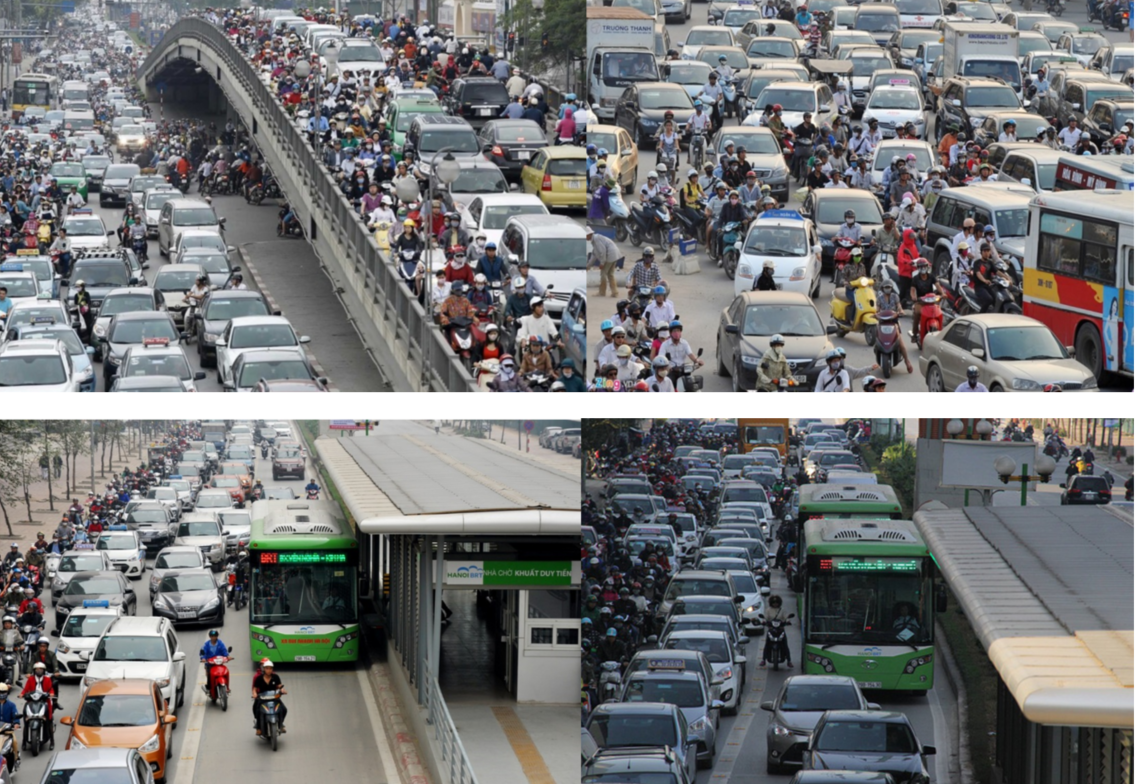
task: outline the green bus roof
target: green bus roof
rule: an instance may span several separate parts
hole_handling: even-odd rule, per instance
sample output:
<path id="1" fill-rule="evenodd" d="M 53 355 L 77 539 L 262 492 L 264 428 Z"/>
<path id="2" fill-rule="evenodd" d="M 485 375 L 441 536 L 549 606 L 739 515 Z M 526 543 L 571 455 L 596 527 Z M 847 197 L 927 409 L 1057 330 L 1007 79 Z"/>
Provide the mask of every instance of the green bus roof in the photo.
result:
<path id="1" fill-rule="evenodd" d="M 805 552 L 809 555 L 854 555 L 910 557 L 931 555 L 928 546 L 912 521 L 883 519 L 818 519 L 805 522 Z"/>
<path id="2" fill-rule="evenodd" d="M 878 513 L 886 515 L 893 513 L 901 513 L 901 505 L 896 493 L 889 485 L 805 484 L 798 488 L 800 514 L 810 513 L 814 514 L 829 513 L 861 514 Z"/>
<path id="3" fill-rule="evenodd" d="M 352 549 L 357 547 L 357 541 L 336 502 L 331 501 L 285 500 L 257 500 L 252 506 L 249 549 L 296 550 L 325 549 Z"/>

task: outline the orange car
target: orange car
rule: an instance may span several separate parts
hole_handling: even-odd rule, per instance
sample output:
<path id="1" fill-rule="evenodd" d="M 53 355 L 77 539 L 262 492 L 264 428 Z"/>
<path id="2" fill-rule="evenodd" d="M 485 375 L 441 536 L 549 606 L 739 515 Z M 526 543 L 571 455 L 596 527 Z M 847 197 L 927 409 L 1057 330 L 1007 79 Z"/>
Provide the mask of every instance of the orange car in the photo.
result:
<path id="1" fill-rule="evenodd" d="M 216 475 L 209 482 L 209 487 L 227 489 L 230 495 L 236 504 L 241 505 L 248 499 L 248 494 L 250 487 L 246 488 L 244 480 L 246 477 L 234 475 Z"/>
<path id="2" fill-rule="evenodd" d="M 229 476 L 239 476 L 242 488 L 246 491 L 246 497 L 251 495 L 253 480 L 252 474 L 246 465 L 240 462 L 228 461 L 220 463 L 215 474 Z"/>
<path id="3" fill-rule="evenodd" d="M 171 737 L 176 718 L 169 713 L 156 681 L 144 679 L 122 679 L 118 680 L 99 680 L 90 685 L 82 698 L 76 716 L 63 716 L 60 723 L 71 727 L 66 746 L 67 749 L 102 747 L 137 748 L 154 772 L 155 782 L 163 783 L 166 777 L 166 762 L 172 754 Z"/>

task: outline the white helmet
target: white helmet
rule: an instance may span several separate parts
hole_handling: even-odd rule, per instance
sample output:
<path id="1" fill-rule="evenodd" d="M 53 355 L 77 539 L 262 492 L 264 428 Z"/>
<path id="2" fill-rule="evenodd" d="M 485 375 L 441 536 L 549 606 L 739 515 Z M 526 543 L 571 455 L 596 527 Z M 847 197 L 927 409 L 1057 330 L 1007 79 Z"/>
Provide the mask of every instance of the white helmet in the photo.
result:
<path id="1" fill-rule="evenodd" d="M 658 175 L 657 171 L 651 170 L 647 175 L 647 180 L 653 179 L 657 180 L 658 179 Z"/>
<path id="2" fill-rule="evenodd" d="M 261 669 L 274 668 L 274 663 L 270 660 L 266 659 L 261 662 Z"/>
<path id="3" fill-rule="evenodd" d="M 474 282 L 476 284 L 487 284 L 487 277 L 483 273 L 479 273 L 475 275 Z"/>

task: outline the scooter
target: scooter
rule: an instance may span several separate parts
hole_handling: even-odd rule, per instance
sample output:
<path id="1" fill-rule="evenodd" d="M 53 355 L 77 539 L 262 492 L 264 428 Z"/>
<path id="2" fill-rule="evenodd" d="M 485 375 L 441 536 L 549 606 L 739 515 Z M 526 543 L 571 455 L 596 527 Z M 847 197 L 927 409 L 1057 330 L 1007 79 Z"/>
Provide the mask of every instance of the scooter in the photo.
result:
<path id="1" fill-rule="evenodd" d="M 631 216 L 631 212 L 619 190 L 610 190 L 608 200 L 610 211 L 608 222 L 615 228 L 615 240 L 620 243 L 626 241 L 629 235 L 628 220 Z"/>
<path id="2" fill-rule="evenodd" d="M 467 371 L 472 375 L 472 355 L 475 347 L 478 343 L 473 318 L 461 316 L 451 319 L 447 330 L 450 347 L 463 363 Z"/>
<path id="3" fill-rule="evenodd" d="M 14 752 L 15 745 L 14 736 L 14 731 L 10 723 L 2 723 L 0 726 L 0 754 L 9 773 L 16 773 L 19 769 L 19 761 Z"/>
<path id="4" fill-rule="evenodd" d="M 1056 17 L 1062 16 L 1065 4 L 1064 0 L 1047 0 L 1046 7 L 1046 12 Z"/>
<path id="5" fill-rule="evenodd" d="M 54 741 L 53 722 L 48 720 L 48 710 L 50 695 L 38 689 L 26 696 L 23 714 L 24 724 L 23 749 L 30 749 L 33 756 L 38 756 L 40 749 L 49 745 L 54 750 Z"/>
<path id="6" fill-rule="evenodd" d="M 877 325 L 875 344 L 875 353 L 876 363 L 879 364 L 884 377 L 889 379 L 897 359 L 901 358 L 899 347 L 900 329 L 898 325 L 898 313 L 890 309 L 876 313 Z"/>
<path id="7" fill-rule="evenodd" d="M 722 226 L 719 232 L 718 240 L 721 251 L 723 269 L 730 280 L 734 280 L 739 261 L 742 243 L 744 239 L 742 222 L 733 221 Z"/>
<path id="8" fill-rule="evenodd" d="M 771 665 L 773 670 L 779 670 L 780 665 L 785 658 L 784 654 L 787 647 L 786 634 L 786 626 L 791 625 L 790 620 L 795 617 L 795 613 L 789 613 L 786 618 L 765 620 L 766 633 L 764 659 Z"/>
<path id="9" fill-rule="evenodd" d="M 926 336 L 934 332 L 940 331 L 943 325 L 943 314 L 940 306 L 941 296 L 934 293 L 928 293 L 920 298 L 920 322 L 916 332 L 912 331 L 912 337 L 921 350 Z"/>
<path id="10" fill-rule="evenodd" d="M 670 249 L 671 215 L 664 196 L 657 193 L 646 205 L 635 205 L 631 207 L 628 225 L 629 240 L 633 246 L 640 247 L 644 241 L 649 241 L 658 245 L 664 254 Z"/>
<path id="11" fill-rule="evenodd" d="M 0 646 L 2 653 L 0 656 L 0 682 L 14 684 L 19 674 L 19 661 L 18 652 L 14 650 L 8 650 Z"/>
<path id="12" fill-rule="evenodd" d="M 994 304 L 991 308 L 992 312 L 1021 315 L 1023 311 L 1017 299 L 1020 289 L 1010 281 L 1002 277 L 997 277 L 994 282 L 993 292 Z"/>
<path id="13" fill-rule="evenodd" d="M 736 79 L 719 79 L 719 84 L 722 90 L 722 107 L 721 112 L 724 117 L 740 116 L 740 111 L 737 100 Z"/>
<path id="14" fill-rule="evenodd" d="M 836 249 L 833 256 L 833 267 L 832 282 L 834 286 L 839 286 L 843 285 L 844 269 L 850 261 L 853 248 L 860 246 L 860 242 L 846 237 L 835 237 L 834 242 Z"/>
<path id="15" fill-rule="evenodd" d="M 838 286 L 834 289 L 830 303 L 831 316 L 836 325 L 836 332 L 841 338 L 852 332 L 862 332 L 869 347 L 874 345 L 876 337 L 877 323 L 875 297 L 872 279 L 862 276 L 848 284 L 853 290 L 855 310 L 853 317 L 851 313 L 851 303 L 847 298 L 844 286 Z"/>
<path id="16" fill-rule="evenodd" d="M 274 752 L 278 749 L 279 729 L 279 713 L 281 692 L 273 691 L 261 691 L 256 697 L 259 737 L 270 743 Z"/>
<path id="17" fill-rule="evenodd" d="M 228 696 L 230 691 L 229 682 L 229 671 L 226 665 L 231 660 L 231 656 L 221 656 L 217 655 L 207 660 L 209 667 L 208 676 L 209 684 L 202 685 L 202 689 L 209 697 L 213 704 L 220 703 L 222 711 L 227 711 L 228 703 Z M 230 654 L 234 651 L 230 649 Z"/>
<path id="18" fill-rule="evenodd" d="M 316 490 L 309 490 L 306 494 L 306 500 L 313 501 L 319 500 L 319 492 Z"/>
<path id="19" fill-rule="evenodd" d="M 959 287 L 960 291 L 954 290 L 948 278 L 941 276 L 938 280 L 938 289 L 941 296 L 941 306 L 944 320 L 942 325 L 947 325 L 957 317 L 981 312 L 981 306 L 977 301 L 972 289 L 965 285 Z"/>
<path id="20" fill-rule="evenodd" d="M 599 680 L 601 702 L 615 702 L 621 689 L 621 664 L 616 661 L 605 661 L 600 665 L 601 673 Z"/>
<path id="21" fill-rule="evenodd" d="M 694 374 L 694 362 L 687 361 L 681 369 L 671 369 L 671 379 L 677 392 L 700 392 L 704 385 L 704 376 Z M 703 349 L 699 348 L 696 355 L 700 358 L 703 353 Z"/>
<path id="22" fill-rule="evenodd" d="M 489 391 L 488 383 L 496 378 L 500 370 L 500 363 L 499 359 L 491 358 L 486 358 L 476 365 L 477 372 L 475 377 L 479 391 Z"/>

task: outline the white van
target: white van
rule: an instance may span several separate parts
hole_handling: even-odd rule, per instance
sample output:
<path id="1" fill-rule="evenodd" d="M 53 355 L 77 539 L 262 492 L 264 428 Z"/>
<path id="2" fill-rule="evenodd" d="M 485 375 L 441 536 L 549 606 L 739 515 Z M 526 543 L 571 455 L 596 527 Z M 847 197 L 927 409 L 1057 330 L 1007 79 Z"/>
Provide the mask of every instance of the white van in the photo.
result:
<path id="1" fill-rule="evenodd" d="M 168 256 L 171 249 L 175 247 L 179 235 L 185 230 L 210 230 L 221 236 L 225 219 L 218 217 L 210 204 L 196 198 L 182 198 L 169 200 L 163 206 L 159 217 L 158 230 L 159 254 Z"/>
<path id="2" fill-rule="evenodd" d="M 542 287 L 552 289 L 544 294 L 546 311 L 558 325 L 573 291 L 586 287 L 587 229 L 575 221 L 566 220 L 561 216 L 530 214 L 514 216 L 507 221 L 498 244 L 506 260 L 514 267 L 522 260 L 528 261 L 531 274 Z"/>

